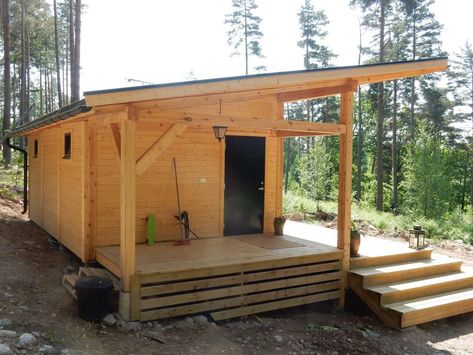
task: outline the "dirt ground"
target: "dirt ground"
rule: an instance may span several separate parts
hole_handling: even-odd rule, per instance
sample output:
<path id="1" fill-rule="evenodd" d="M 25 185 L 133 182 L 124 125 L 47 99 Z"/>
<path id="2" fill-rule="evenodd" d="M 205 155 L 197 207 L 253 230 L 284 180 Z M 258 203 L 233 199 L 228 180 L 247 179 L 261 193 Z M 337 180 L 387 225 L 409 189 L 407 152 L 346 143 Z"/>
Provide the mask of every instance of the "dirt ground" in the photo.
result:
<path id="1" fill-rule="evenodd" d="M 349 310 L 342 312 L 336 311 L 330 302 L 283 310 L 250 317 L 215 323 L 203 317 L 182 318 L 150 323 L 126 323 L 118 320 L 114 326 L 86 322 L 77 317 L 76 304 L 61 283 L 64 270 L 69 267 L 77 269 L 81 263 L 71 254 L 50 241 L 48 234 L 20 214 L 20 206 L 0 199 L 0 353 L 107 354 L 323 354 L 473 354 L 473 313 L 429 323 L 400 332 L 386 327 L 353 297 L 349 297 Z M 33 333 L 36 344 L 22 347 L 20 343 L 22 333 Z M 472 252 L 463 247 L 461 255 L 473 261 Z M 454 254 L 456 250 L 446 250 Z"/>

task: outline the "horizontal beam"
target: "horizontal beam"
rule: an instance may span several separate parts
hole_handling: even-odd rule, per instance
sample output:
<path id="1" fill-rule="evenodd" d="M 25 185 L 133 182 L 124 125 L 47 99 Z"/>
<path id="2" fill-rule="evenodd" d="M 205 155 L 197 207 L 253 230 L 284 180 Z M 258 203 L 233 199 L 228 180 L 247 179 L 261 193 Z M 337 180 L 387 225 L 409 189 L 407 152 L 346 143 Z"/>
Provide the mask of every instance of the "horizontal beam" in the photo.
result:
<path id="1" fill-rule="evenodd" d="M 323 98 L 324 97 L 340 94 L 343 92 L 352 92 L 356 91 L 357 87 L 357 83 L 354 81 L 349 81 L 345 84 L 341 85 L 331 86 L 301 90 L 292 91 L 278 94 L 278 102 L 290 102 L 307 99 Z"/>
<path id="2" fill-rule="evenodd" d="M 287 131 L 310 132 L 312 133 L 337 135 L 346 133 L 346 128 L 344 125 L 329 123 L 312 122 L 293 120 L 279 120 L 275 119 L 250 117 L 246 118 L 237 118 L 225 116 L 211 116 L 196 114 L 187 114 L 180 112 L 168 111 L 160 115 L 149 115 L 144 112 L 139 115 L 138 122 L 165 122 L 170 124 L 177 123 L 182 123 L 197 128 L 207 128 L 219 125 L 234 129 L 256 130 Z"/>

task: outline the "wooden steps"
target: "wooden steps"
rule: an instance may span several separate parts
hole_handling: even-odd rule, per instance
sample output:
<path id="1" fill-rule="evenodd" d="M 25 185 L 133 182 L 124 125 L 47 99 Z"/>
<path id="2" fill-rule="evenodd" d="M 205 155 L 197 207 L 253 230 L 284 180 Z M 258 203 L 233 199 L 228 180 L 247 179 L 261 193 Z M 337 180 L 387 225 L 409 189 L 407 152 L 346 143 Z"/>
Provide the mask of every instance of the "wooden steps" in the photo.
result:
<path id="1" fill-rule="evenodd" d="M 432 258 L 431 251 L 415 251 L 407 253 L 377 257 L 372 260 L 362 260 L 354 265 L 366 267 L 351 269 L 348 278 L 349 285 L 374 312 L 388 325 L 399 329 L 450 316 L 473 311 L 473 272 L 462 270 L 462 261 L 451 258 Z M 400 263 L 404 255 L 405 261 Z"/>

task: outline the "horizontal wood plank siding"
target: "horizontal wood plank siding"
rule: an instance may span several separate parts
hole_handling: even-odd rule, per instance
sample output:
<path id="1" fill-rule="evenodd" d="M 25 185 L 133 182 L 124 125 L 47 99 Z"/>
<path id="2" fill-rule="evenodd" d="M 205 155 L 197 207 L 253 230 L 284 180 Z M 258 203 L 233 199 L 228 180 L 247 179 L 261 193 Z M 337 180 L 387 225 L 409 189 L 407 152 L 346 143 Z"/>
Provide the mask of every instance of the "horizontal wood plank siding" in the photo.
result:
<path id="1" fill-rule="evenodd" d="M 139 280 L 135 286 L 140 286 L 140 290 L 131 291 L 135 298 L 132 302 L 132 314 L 141 321 L 178 316 L 202 312 L 215 312 L 215 319 L 222 319 L 280 308 L 338 298 L 340 293 L 341 282 L 340 253 L 315 254 L 313 259 L 307 256 L 306 263 L 300 263 L 300 259 L 294 258 L 284 258 L 264 262 L 236 265 L 232 268 L 223 268 L 210 272 L 206 269 L 183 271 L 177 274 L 136 275 Z"/>

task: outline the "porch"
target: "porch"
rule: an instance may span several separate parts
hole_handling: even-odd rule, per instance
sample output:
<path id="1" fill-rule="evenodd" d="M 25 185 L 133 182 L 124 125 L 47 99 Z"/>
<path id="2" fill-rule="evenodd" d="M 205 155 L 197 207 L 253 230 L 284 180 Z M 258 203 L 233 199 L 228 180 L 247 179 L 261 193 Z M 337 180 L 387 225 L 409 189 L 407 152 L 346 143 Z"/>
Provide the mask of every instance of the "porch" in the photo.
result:
<path id="1" fill-rule="evenodd" d="M 184 315 L 202 312 L 209 312 L 215 320 L 218 320 L 333 299 L 342 299 L 342 251 L 333 246 L 308 240 L 287 236 L 249 235 L 232 237 L 192 240 L 191 244 L 186 246 L 174 246 L 172 242 L 162 242 L 152 246 L 136 244 L 136 270 L 131 283 L 131 318 L 143 321 Z M 120 277 L 120 246 L 109 246 L 96 248 L 97 261 L 116 275 Z"/>

